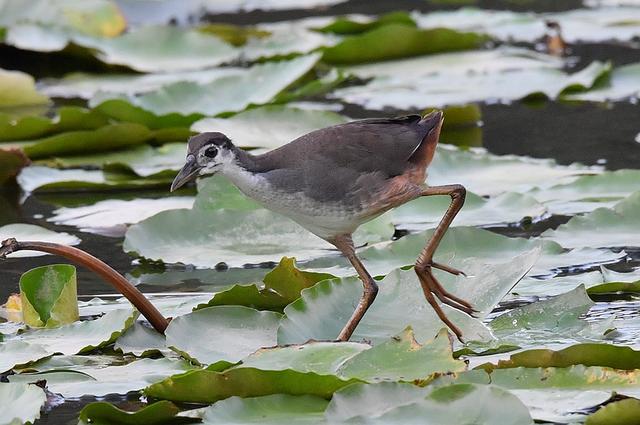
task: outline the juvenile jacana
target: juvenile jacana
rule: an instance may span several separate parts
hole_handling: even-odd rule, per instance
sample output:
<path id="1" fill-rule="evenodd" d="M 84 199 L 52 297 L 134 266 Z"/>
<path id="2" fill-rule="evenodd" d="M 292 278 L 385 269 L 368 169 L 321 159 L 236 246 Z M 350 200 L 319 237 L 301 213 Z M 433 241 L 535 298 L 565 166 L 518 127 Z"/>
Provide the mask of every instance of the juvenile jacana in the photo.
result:
<path id="1" fill-rule="evenodd" d="M 462 185 L 427 186 L 425 182 L 427 168 L 433 159 L 443 120 L 443 112 L 437 111 L 423 117 L 416 115 L 385 119 L 366 119 L 333 126 L 311 132 L 281 147 L 261 155 L 253 155 L 236 147 L 224 134 L 216 132 L 202 133 L 189 139 L 186 163 L 174 180 L 171 189 L 175 190 L 198 176 L 221 173 L 246 195 L 269 209 L 287 216 L 314 234 L 336 246 L 352 264 L 364 284 L 363 294 L 353 314 L 338 336 L 338 340 L 348 340 L 376 296 L 378 287 L 357 256 L 353 245 L 352 234 L 360 225 L 395 207 L 422 196 L 447 195 L 451 197 L 450 205 L 415 263 L 415 270 L 426 298 L 442 321 L 461 339 L 461 331 L 447 317 L 436 300 L 469 314 L 475 312 L 470 304 L 445 290 L 432 273 L 433 267 L 458 275 L 461 271 L 433 262 L 433 255 L 452 221 L 463 205 L 466 191 Z"/>

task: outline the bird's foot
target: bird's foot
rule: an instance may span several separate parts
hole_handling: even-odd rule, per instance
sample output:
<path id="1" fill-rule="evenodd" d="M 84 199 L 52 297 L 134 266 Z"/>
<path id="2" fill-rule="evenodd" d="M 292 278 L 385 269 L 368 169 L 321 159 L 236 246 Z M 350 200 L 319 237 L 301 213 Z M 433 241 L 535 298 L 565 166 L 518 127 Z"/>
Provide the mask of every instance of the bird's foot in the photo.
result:
<path id="1" fill-rule="evenodd" d="M 451 307 L 464 312 L 474 317 L 477 312 L 468 302 L 452 294 L 445 289 L 441 285 L 432 273 L 432 266 L 438 268 L 434 263 L 432 265 L 424 267 L 416 266 L 415 271 L 420 281 L 425 297 L 438 316 L 451 330 L 462 343 L 462 333 L 460 329 L 450 321 L 438 303 L 435 298 L 436 297 L 443 303 Z M 451 268 L 451 270 L 459 272 L 454 274 L 462 274 L 455 269 Z"/>
<path id="2" fill-rule="evenodd" d="M 436 268 L 454 275 L 459 276 L 457 275 L 468 276 L 463 272 L 457 269 L 450 266 L 438 263 L 432 261 L 430 265 L 430 267 Z"/>

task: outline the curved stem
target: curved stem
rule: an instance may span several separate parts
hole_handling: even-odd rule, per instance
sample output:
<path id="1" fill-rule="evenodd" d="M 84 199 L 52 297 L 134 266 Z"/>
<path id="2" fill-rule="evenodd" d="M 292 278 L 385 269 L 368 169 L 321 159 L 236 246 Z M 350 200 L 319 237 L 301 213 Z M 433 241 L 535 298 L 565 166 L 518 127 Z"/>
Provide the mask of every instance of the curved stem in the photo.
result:
<path id="1" fill-rule="evenodd" d="M 87 268 L 99 275 L 130 301 L 151 324 L 157 331 L 163 334 L 169 322 L 141 292 L 120 274 L 108 265 L 97 258 L 80 249 L 64 245 L 53 243 L 33 241 L 25 241 L 19 242 L 13 238 L 3 241 L 0 247 L 0 258 L 4 258 L 10 253 L 22 250 L 30 250 L 44 252 L 61 256 L 69 260 Z"/>

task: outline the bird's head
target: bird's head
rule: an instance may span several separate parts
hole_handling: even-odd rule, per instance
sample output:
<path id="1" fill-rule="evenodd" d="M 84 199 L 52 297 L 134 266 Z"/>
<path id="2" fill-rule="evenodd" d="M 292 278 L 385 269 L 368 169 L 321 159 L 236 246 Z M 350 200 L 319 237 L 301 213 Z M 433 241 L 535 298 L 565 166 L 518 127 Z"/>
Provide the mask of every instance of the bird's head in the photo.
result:
<path id="1" fill-rule="evenodd" d="M 220 171 L 226 166 L 235 162 L 236 156 L 234 146 L 230 139 L 222 133 L 216 132 L 205 132 L 189 138 L 187 151 L 186 162 L 175 178 L 171 186 L 171 191 L 176 190 L 190 181 L 194 180 L 197 176 L 206 175 L 212 175 Z"/>

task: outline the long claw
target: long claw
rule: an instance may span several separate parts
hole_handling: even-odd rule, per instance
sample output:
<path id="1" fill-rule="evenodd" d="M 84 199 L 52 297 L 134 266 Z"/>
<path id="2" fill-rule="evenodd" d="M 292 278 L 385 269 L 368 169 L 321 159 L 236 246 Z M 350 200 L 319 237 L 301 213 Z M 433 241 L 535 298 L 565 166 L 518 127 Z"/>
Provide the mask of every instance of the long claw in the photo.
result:
<path id="1" fill-rule="evenodd" d="M 468 276 L 464 272 L 450 266 L 434 262 L 431 262 L 431 267 L 436 268 L 454 275 L 459 276 L 457 275 Z"/>

